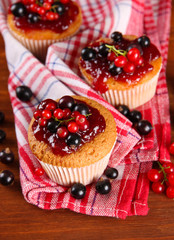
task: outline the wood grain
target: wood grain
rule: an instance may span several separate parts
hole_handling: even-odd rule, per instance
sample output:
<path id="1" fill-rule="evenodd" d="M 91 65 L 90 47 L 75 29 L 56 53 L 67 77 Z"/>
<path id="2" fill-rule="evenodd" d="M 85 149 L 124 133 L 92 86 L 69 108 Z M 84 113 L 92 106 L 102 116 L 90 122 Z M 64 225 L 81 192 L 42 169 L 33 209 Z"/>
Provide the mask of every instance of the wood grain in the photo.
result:
<path id="1" fill-rule="evenodd" d="M 6 187 L 0 186 L 0 240 L 32 240 L 36 239 L 39 240 L 46 239 L 50 240 L 59 239 L 75 239 L 89 239 L 100 240 L 104 239 L 147 240 L 163 240 L 174 239 L 174 201 L 167 199 L 164 195 L 160 196 L 150 192 L 149 197 L 149 206 L 150 210 L 148 215 L 144 217 L 138 216 L 129 217 L 125 220 L 103 217 L 92 217 L 72 212 L 68 210 L 60 210 L 50 211 L 42 210 L 26 202 L 23 197 L 20 186 L 19 177 L 19 167 L 16 141 L 13 115 L 7 88 L 8 71 L 5 57 L 4 44 L 1 36 L 0 39 L 0 110 L 6 113 L 6 121 L 0 127 L 7 132 L 7 139 L 0 146 L 0 150 L 9 146 L 15 154 L 16 161 L 11 166 L 5 166 L 5 168 L 14 172 L 16 179 L 15 184 L 11 187 Z M 172 127 L 172 140 L 174 141 L 174 83 L 174 58 L 173 54 L 174 50 L 174 9 L 173 9 L 169 50 L 167 73 L 167 79 L 170 101 L 170 107 Z M 4 165 L 0 164 L 0 169 L 4 167 Z"/>

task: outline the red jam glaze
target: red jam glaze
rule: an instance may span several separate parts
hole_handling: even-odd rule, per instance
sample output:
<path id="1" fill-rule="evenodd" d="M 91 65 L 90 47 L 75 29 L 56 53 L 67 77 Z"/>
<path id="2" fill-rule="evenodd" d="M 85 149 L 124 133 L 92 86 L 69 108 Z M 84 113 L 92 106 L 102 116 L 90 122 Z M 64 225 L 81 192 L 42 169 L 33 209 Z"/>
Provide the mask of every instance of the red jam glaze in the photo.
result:
<path id="1" fill-rule="evenodd" d="M 88 106 L 89 110 L 92 115 L 91 115 L 87 118 L 89 122 L 89 130 L 87 130 L 83 132 L 79 130 L 77 133 L 81 138 L 81 142 L 79 146 L 74 149 L 73 149 L 67 145 L 65 139 L 59 138 L 57 134 L 55 133 L 51 133 L 46 127 L 42 127 L 39 125 L 37 120 L 35 120 L 32 126 L 32 130 L 36 139 L 39 141 L 43 141 L 51 147 L 52 151 L 55 155 L 59 155 L 64 156 L 71 153 L 76 151 L 83 145 L 88 142 L 89 142 L 94 139 L 97 134 L 104 132 L 106 125 L 104 117 L 103 117 L 97 109 L 92 107 L 88 105 L 84 102 L 82 101 L 76 100 L 77 103 L 84 103 Z M 50 99 L 48 99 L 44 101 L 38 106 L 38 109 L 42 110 L 45 108 L 46 104 L 52 101 L 54 101 Z"/>
<path id="2" fill-rule="evenodd" d="M 144 60 L 144 64 L 141 66 L 136 67 L 134 73 L 127 73 L 123 71 L 121 74 L 114 76 L 111 75 L 109 71 L 109 65 L 112 63 L 106 58 L 108 57 L 103 57 L 98 54 L 97 55 L 95 59 L 90 61 L 84 61 L 81 57 L 80 64 L 86 71 L 89 74 L 94 78 L 93 84 L 93 88 L 101 93 L 105 93 L 108 89 L 107 85 L 106 83 L 108 78 L 112 77 L 115 81 L 123 83 L 127 83 L 128 85 L 135 84 L 140 81 L 141 78 L 148 72 L 153 71 L 153 66 L 148 63 L 160 57 L 160 53 L 154 44 L 150 44 L 150 46 L 145 48 L 141 48 L 143 49 L 143 54 L 142 56 Z M 136 42 L 136 38 L 134 41 L 126 40 L 128 39 L 123 39 L 121 42 L 114 46 L 118 49 L 121 49 L 126 50 L 128 46 L 129 45 Z M 90 46 L 96 50 L 98 53 L 98 47 L 102 42 L 95 42 L 90 45 Z M 109 45 L 111 45 L 110 42 Z"/>
<path id="3" fill-rule="evenodd" d="M 68 29 L 68 28 L 75 20 L 79 12 L 79 10 L 77 6 L 71 1 L 69 3 L 65 4 L 65 11 L 63 15 L 60 15 L 58 19 L 53 21 L 45 20 L 41 20 L 36 23 L 29 23 L 27 20 L 27 16 L 21 17 L 14 17 L 16 27 L 21 29 L 25 31 L 36 30 L 50 30 L 56 33 L 61 33 Z"/>

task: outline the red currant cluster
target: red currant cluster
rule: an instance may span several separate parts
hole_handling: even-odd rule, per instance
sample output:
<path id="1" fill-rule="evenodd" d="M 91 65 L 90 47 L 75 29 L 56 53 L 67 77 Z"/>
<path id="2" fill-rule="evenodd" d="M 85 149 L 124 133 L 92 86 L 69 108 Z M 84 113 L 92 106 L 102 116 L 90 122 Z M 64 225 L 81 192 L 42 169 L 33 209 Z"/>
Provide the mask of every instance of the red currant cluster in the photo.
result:
<path id="1" fill-rule="evenodd" d="M 149 180 L 152 182 L 152 189 L 154 192 L 159 194 L 164 192 L 165 191 L 167 197 L 173 199 L 174 197 L 174 164 L 170 162 L 162 163 L 158 162 L 159 168 L 160 169 L 151 169 L 148 173 L 147 175 Z"/>
<path id="2" fill-rule="evenodd" d="M 14 15 L 18 17 L 22 17 L 26 15 L 28 16 L 28 22 L 35 23 L 39 21 L 40 19 L 45 20 L 51 20 L 49 21 L 57 20 L 65 11 L 65 4 L 69 3 L 70 0 L 22 0 L 19 2 L 15 3 L 11 5 L 11 11 Z"/>

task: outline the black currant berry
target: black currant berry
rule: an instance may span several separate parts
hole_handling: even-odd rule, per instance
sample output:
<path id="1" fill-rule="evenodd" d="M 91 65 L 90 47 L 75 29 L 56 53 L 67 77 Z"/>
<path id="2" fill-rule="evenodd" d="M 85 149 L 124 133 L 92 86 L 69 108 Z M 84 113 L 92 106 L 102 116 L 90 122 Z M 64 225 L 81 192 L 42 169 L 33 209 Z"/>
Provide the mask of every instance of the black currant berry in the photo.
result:
<path id="1" fill-rule="evenodd" d="M 60 3 L 55 3 L 56 7 L 55 9 L 56 11 L 59 15 L 63 15 L 65 11 L 65 9 L 64 4 Z"/>
<path id="2" fill-rule="evenodd" d="M 58 106 L 59 104 L 59 108 L 63 109 L 68 108 L 72 110 L 74 107 L 75 103 L 74 99 L 70 96 L 63 96 L 59 101 Z"/>
<path id="3" fill-rule="evenodd" d="M 5 118 L 5 116 L 3 112 L 0 112 L 0 123 L 3 123 Z"/>
<path id="4" fill-rule="evenodd" d="M 109 180 L 107 179 L 100 181 L 97 182 L 95 188 L 96 186 L 96 191 L 101 194 L 108 194 L 111 190 L 111 184 Z"/>
<path id="5" fill-rule="evenodd" d="M 150 39 L 146 36 L 142 36 L 138 38 L 137 41 L 142 47 L 149 47 L 150 45 Z"/>
<path id="6" fill-rule="evenodd" d="M 114 63 L 111 63 L 109 67 L 109 71 L 112 76 L 114 76 L 118 75 L 122 73 L 122 68 L 118 67 L 116 67 Z"/>
<path id="7" fill-rule="evenodd" d="M 141 46 L 139 45 L 141 44 L 135 43 L 131 43 L 127 48 L 127 53 L 130 49 L 135 48 L 137 48 L 139 50 L 141 55 L 143 55 L 143 50 Z"/>
<path id="8" fill-rule="evenodd" d="M 84 105 L 86 104 L 80 103 L 78 104 L 76 104 L 73 110 L 73 111 L 77 111 L 81 114 L 86 116 L 87 115 L 89 114 L 89 110 L 88 106 Z"/>
<path id="9" fill-rule="evenodd" d="M 83 60 L 88 61 L 92 60 L 96 58 L 96 51 L 94 49 L 86 47 L 87 48 L 82 49 L 81 56 Z"/>
<path id="10" fill-rule="evenodd" d="M 129 120 L 134 123 L 135 123 L 139 122 L 142 118 L 142 116 L 141 112 L 137 111 L 138 110 L 134 110 L 130 112 L 129 115 Z"/>
<path id="11" fill-rule="evenodd" d="M 128 117 L 130 112 L 129 108 L 125 105 L 118 105 L 116 108 L 120 113 L 127 117 Z"/>
<path id="12" fill-rule="evenodd" d="M 121 41 L 122 39 L 122 33 L 115 31 L 117 32 L 114 32 L 111 34 L 111 38 L 115 43 Z"/>
<path id="13" fill-rule="evenodd" d="M 86 188 L 83 184 L 79 183 L 74 183 L 76 184 L 72 185 L 70 192 L 71 196 L 75 198 L 76 199 L 81 199 L 85 197 L 86 192 Z"/>
<path id="14" fill-rule="evenodd" d="M 138 122 L 136 126 L 136 130 L 138 131 L 140 135 L 146 135 L 150 133 L 152 129 L 152 126 L 150 122 L 146 120 L 142 120 Z"/>
<path id="15" fill-rule="evenodd" d="M 3 170 L 0 174 L 0 184 L 5 185 L 3 186 L 11 185 L 14 181 L 14 176 L 12 172 L 8 170 Z"/>
<path id="16" fill-rule="evenodd" d="M 39 15 L 36 13 L 29 13 L 28 18 L 28 22 L 31 23 L 37 23 L 40 19 Z"/>
<path id="17" fill-rule="evenodd" d="M 99 50 L 99 53 L 102 57 L 106 57 L 107 56 L 109 52 L 109 48 L 108 47 L 107 48 L 105 44 L 101 44 L 99 47 L 98 52 Z"/>
<path id="18" fill-rule="evenodd" d="M 11 5 L 11 11 L 13 15 L 17 17 L 21 17 L 25 16 L 27 12 L 26 8 L 24 4 L 20 2 L 16 3 L 15 3 Z"/>
<path id="19" fill-rule="evenodd" d="M 105 170 L 105 173 L 106 177 L 110 178 L 111 179 L 116 179 L 118 176 L 118 170 L 114 168 L 109 168 Z"/>
<path id="20" fill-rule="evenodd" d="M 33 95 L 33 94 L 30 88 L 26 86 L 20 86 L 16 88 L 16 94 L 19 99 L 24 102 L 26 102 L 30 101 L 30 100 Z"/>
<path id="21" fill-rule="evenodd" d="M 59 122 L 55 121 L 49 121 L 47 125 L 47 129 L 52 133 L 56 133 L 59 126 Z"/>
<path id="22" fill-rule="evenodd" d="M 4 164 L 8 164 L 13 162 L 14 160 L 14 155 L 12 151 L 11 152 L 9 148 L 5 148 L 7 149 L 1 151 L 0 154 L 0 161 Z"/>
<path id="23" fill-rule="evenodd" d="M 74 148 L 80 145 L 81 141 L 81 139 L 79 135 L 77 134 L 69 134 L 66 140 L 67 145 L 71 147 L 72 148 Z"/>
<path id="24" fill-rule="evenodd" d="M 0 144 L 6 137 L 6 133 L 2 130 L 0 130 Z"/>

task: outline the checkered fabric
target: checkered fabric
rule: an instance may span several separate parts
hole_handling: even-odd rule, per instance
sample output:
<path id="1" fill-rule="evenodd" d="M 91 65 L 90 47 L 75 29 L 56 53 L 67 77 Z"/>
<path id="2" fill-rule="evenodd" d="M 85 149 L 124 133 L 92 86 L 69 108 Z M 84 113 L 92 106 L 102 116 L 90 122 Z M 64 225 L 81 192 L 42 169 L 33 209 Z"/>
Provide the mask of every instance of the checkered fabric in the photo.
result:
<path id="1" fill-rule="evenodd" d="M 30 203 L 44 209 L 49 209 L 68 208 L 74 211 L 90 215 L 109 216 L 120 218 L 124 218 L 131 215 L 145 215 L 149 212 L 147 202 L 149 190 L 149 183 L 146 174 L 152 165 L 152 161 L 160 160 L 169 161 L 169 156 L 168 147 L 170 143 L 170 125 L 168 95 L 166 83 L 165 73 L 170 25 L 170 16 L 171 0 L 131 0 L 78 0 L 77 2 L 81 5 L 83 17 L 83 23 L 78 34 L 66 41 L 55 44 L 49 47 L 45 65 L 41 64 L 33 55 L 16 40 L 12 37 L 8 30 L 6 19 L 7 8 L 12 1 L 0 0 L 0 29 L 5 41 L 7 61 L 10 73 L 8 84 L 9 92 L 15 119 L 15 126 L 19 152 L 20 166 L 20 175 L 22 191 L 26 200 Z M 86 197 L 81 200 L 76 200 L 72 198 L 66 188 L 58 185 L 49 179 L 46 174 L 40 177 L 36 176 L 34 172 L 35 168 L 40 166 L 38 162 L 31 152 L 28 144 L 27 135 L 28 126 L 35 108 L 39 102 L 46 98 L 51 98 L 56 99 L 66 94 L 69 95 L 75 94 L 84 96 L 94 99 L 109 109 L 112 113 L 115 119 L 117 126 L 118 136 L 116 144 L 109 162 L 109 166 L 117 167 L 119 174 L 118 179 L 112 182 L 112 191 L 107 195 L 103 196 L 95 192 L 95 184 L 88 185 Z M 160 50 L 163 58 L 163 65 L 159 79 L 156 94 L 153 99 L 139 108 L 142 113 L 144 119 L 151 121 L 153 125 L 153 131 L 147 136 L 141 138 L 132 127 L 130 122 L 85 83 L 81 78 L 78 66 L 78 61 L 80 54 L 82 48 L 92 41 L 100 37 L 107 37 L 115 30 L 123 32 L 125 34 L 133 34 L 139 36 L 145 33 L 149 36 L 152 42 L 155 43 Z M 16 98 L 15 90 L 20 84 L 29 86 L 35 95 L 30 103 L 23 103 Z"/>

